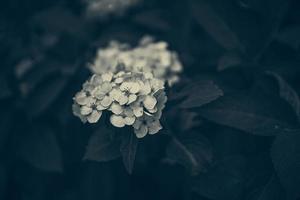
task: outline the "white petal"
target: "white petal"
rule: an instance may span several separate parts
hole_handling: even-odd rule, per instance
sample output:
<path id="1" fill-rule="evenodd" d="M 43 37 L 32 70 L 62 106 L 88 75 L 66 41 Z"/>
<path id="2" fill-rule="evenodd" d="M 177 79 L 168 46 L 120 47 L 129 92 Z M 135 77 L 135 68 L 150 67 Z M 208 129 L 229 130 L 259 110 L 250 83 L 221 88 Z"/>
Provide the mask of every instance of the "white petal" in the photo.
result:
<path id="1" fill-rule="evenodd" d="M 81 115 L 81 110 L 79 105 L 75 103 L 72 105 L 72 110 L 74 115 L 78 117 L 82 116 Z"/>
<path id="2" fill-rule="evenodd" d="M 83 88 L 85 91 L 92 92 L 94 89 L 96 87 L 88 82 L 87 82 L 83 84 Z"/>
<path id="3" fill-rule="evenodd" d="M 101 75 L 102 80 L 107 82 L 111 82 L 113 75 L 112 73 L 106 73 Z"/>
<path id="4" fill-rule="evenodd" d="M 153 113 L 157 112 L 158 108 L 157 110 L 157 107 L 152 108 L 154 109 L 149 109 L 147 110 L 151 113 Z"/>
<path id="5" fill-rule="evenodd" d="M 117 100 L 120 104 L 121 105 L 125 105 L 128 101 L 128 97 L 126 95 L 122 94 L 121 94 Z"/>
<path id="6" fill-rule="evenodd" d="M 101 102 L 101 105 L 105 107 L 107 107 L 111 105 L 112 101 L 113 101 L 111 97 L 107 96 L 105 96 Z"/>
<path id="7" fill-rule="evenodd" d="M 138 119 L 137 118 L 132 126 L 135 128 L 133 129 L 140 129 L 141 125 L 142 125 L 142 121 Z"/>
<path id="8" fill-rule="evenodd" d="M 92 92 L 91 94 L 96 97 L 96 98 L 101 100 L 102 99 L 103 99 L 106 94 L 105 91 L 104 93 L 100 87 L 96 87 Z"/>
<path id="9" fill-rule="evenodd" d="M 113 103 L 111 106 L 111 108 L 110 108 L 113 113 L 117 115 L 121 114 L 123 111 L 123 109 L 121 105 L 117 103 Z"/>
<path id="10" fill-rule="evenodd" d="M 115 126 L 116 127 L 120 128 L 125 126 L 125 121 L 123 117 L 116 115 L 111 115 L 110 120 L 111 124 Z"/>
<path id="11" fill-rule="evenodd" d="M 101 91 L 105 93 L 106 94 L 112 90 L 112 85 L 110 83 L 106 82 L 102 84 L 101 87 Z"/>
<path id="12" fill-rule="evenodd" d="M 140 86 L 137 82 L 133 82 L 130 86 L 130 88 L 129 92 L 133 94 L 135 94 L 139 92 L 140 90 Z"/>
<path id="13" fill-rule="evenodd" d="M 129 89 L 130 85 L 131 84 L 127 82 L 123 82 L 120 86 L 120 90 L 123 91 L 127 91 Z"/>
<path id="14" fill-rule="evenodd" d="M 111 90 L 109 94 L 114 100 L 118 100 L 120 96 L 122 93 L 120 90 L 114 89 L 112 90 Z"/>
<path id="15" fill-rule="evenodd" d="M 162 129 L 162 127 L 159 121 L 154 121 L 153 123 L 149 124 L 148 123 L 148 128 L 149 134 L 154 134 L 158 132 Z"/>
<path id="16" fill-rule="evenodd" d="M 120 77 L 115 79 L 115 83 L 119 84 L 123 82 L 124 80 L 124 79 Z"/>
<path id="17" fill-rule="evenodd" d="M 102 104 L 97 104 L 96 109 L 99 111 L 106 110 L 107 108 L 101 105 Z M 100 101 L 100 103 L 101 103 L 101 102 Z"/>
<path id="18" fill-rule="evenodd" d="M 145 72 L 144 75 L 146 79 L 152 79 L 153 78 L 153 74 L 149 72 Z"/>
<path id="19" fill-rule="evenodd" d="M 134 94 L 130 94 L 128 98 L 128 102 L 127 103 L 128 105 L 134 102 L 135 100 L 136 102 L 137 96 Z"/>
<path id="20" fill-rule="evenodd" d="M 148 95 L 151 91 L 151 86 L 149 82 L 148 81 L 146 82 L 142 84 L 141 83 L 141 87 L 140 94 L 143 95 Z"/>
<path id="21" fill-rule="evenodd" d="M 100 118 L 102 114 L 101 110 L 100 112 L 95 110 L 88 116 L 87 115 L 87 119 L 89 123 L 96 123 Z"/>
<path id="22" fill-rule="evenodd" d="M 147 126 L 143 125 L 139 128 L 141 129 L 134 129 L 134 131 L 136 135 L 137 138 L 142 138 L 147 135 L 148 130 Z"/>
<path id="23" fill-rule="evenodd" d="M 118 72 L 115 76 L 116 77 L 120 77 L 124 75 L 126 73 L 123 71 Z"/>
<path id="24" fill-rule="evenodd" d="M 133 110 L 129 107 L 128 107 L 124 109 L 124 115 L 130 117 L 134 117 L 134 115 Z"/>
<path id="25" fill-rule="evenodd" d="M 88 100 L 87 99 L 86 93 L 84 92 L 80 92 L 76 94 L 74 100 L 80 105 L 86 105 Z"/>
<path id="26" fill-rule="evenodd" d="M 104 81 L 102 79 L 99 75 L 95 74 L 94 74 L 91 79 L 91 83 L 94 85 L 99 85 Z"/>
<path id="27" fill-rule="evenodd" d="M 86 106 L 91 107 L 94 103 L 95 105 L 96 99 L 91 96 L 89 96 L 88 98 L 87 96 L 87 101 Z"/>
<path id="28" fill-rule="evenodd" d="M 139 107 L 135 106 L 137 107 L 132 107 L 133 112 L 136 117 L 140 117 L 143 116 L 143 107 Z"/>
<path id="29" fill-rule="evenodd" d="M 80 113 L 83 115 L 87 115 L 91 113 L 92 112 L 92 108 L 86 106 L 82 106 L 80 110 Z"/>
<path id="30" fill-rule="evenodd" d="M 151 81 L 150 79 L 150 84 L 153 90 L 156 91 L 157 91 L 164 88 L 164 82 L 160 80 L 156 79 L 152 79 Z"/>
<path id="31" fill-rule="evenodd" d="M 157 102 L 156 98 L 152 96 L 148 95 L 148 97 L 147 95 L 143 102 L 144 107 L 149 110 L 154 109 L 155 106 Z"/>
<path id="32" fill-rule="evenodd" d="M 128 125 L 133 125 L 135 121 L 136 118 L 134 117 L 125 117 L 125 124 Z"/>

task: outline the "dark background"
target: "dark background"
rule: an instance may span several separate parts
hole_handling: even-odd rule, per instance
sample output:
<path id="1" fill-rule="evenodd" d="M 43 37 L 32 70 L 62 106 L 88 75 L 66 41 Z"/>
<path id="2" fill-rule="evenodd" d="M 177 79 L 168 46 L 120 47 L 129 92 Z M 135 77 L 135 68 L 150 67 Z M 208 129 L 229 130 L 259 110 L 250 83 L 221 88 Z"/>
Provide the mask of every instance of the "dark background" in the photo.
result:
<path id="1" fill-rule="evenodd" d="M 85 18 L 84 3 L 77 0 L 33 0 L 29 1 L 15 0 L 1 0 L 0 6 L 0 200 L 85 200 L 128 199 L 151 200 L 155 199 L 244 200 L 295 200 L 300 198 L 300 103 L 298 95 L 300 91 L 300 0 L 145 0 L 122 15 L 111 15 L 103 19 Z M 90 74 L 85 64 L 92 60 L 98 47 L 105 46 L 112 38 L 135 45 L 143 35 L 151 35 L 170 44 L 169 48 L 177 52 L 184 66 L 184 71 L 181 75 L 181 82 L 168 90 L 169 100 L 162 119 L 164 130 L 153 136 L 148 136 L 139 141 L 133 173 L 129 176 L 120 158 L 107 162 L 98 162 L 100 154 L 90 155 L 89 161 L 82 161 L 88 145 L 101 146 L 103 140 L 96 135 L 107 133 L 102 123 L 95 125 L 83 124 L 71 113 L 72 98 Z M 104 157 L 111 153 L 108 149 Z"/>

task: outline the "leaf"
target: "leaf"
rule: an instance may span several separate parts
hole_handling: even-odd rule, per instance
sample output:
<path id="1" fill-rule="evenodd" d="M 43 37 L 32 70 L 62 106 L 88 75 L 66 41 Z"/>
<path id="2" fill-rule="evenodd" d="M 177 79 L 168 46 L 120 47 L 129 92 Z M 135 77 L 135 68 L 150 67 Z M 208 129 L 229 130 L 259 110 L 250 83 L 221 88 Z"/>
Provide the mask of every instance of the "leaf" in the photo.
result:
<path id="1" fill-rule="evenodd" d="M 40 12 L 39 11 L 36 15 L 35 14 L 31 20 L 32 26 L 35 26 L 41 28 L 47 32 L 62 33 L 67 33 L 74 37 L 79 37 L 77 38 L 83 39 L 87 37 L 87 35 L 86 31 L 82 31 L 87 29 L 88 28 L 83 26 L 87 24 L 82 21 L 82 20 L 67 9 L 63 9 L 59 6 L 55 6 L 51 8 Z M 68 24 L 68 26 L 65 25 Z"/>
<path id="2" fill-rule="evenodd" d="M 300 121 L 300 100 L 298 95 L 294 89 L 279 75 L 273 72 L 267 72 L 267 75 L 269 75 L 276 79 L 277 83 L 278 81 L 279 89 L 279 93 L 281 97 L 282 98 L 291 105 L 295 112 L 298 118 L 299 123 Z"/>
<path id="3" fill-rule="evenodd" d="M 199 109 L 199 115 L 206 119 L 222 125 L 228 126 L 234 128 L 250 133 L 263 136 L 270 136 L 275 135 L 286 129 L 294 128 L 290 124 L 286 122 L 278 116 L 283 117 L 281 111 L 281 104 L 278 105 L 274 103 L 276 99 L 269 99 L 266 97 L 260 97 L 242 92 L 230 95 L 226 95 L 217 101 L 210 104 Z"/>
<path id="4" fill-rule="evenodd" d="M 294 49 L 295 49 L 299 48 L 300 44 L 300 36 L 299 38 L 300 32 L 300 26 L 296 26 L 292 27 L 288 27 L 283 30 L 281 30 L 278 34 L 277 32 L 276 39 L 279 41 L 285 44 L 286 44 Z"/>
<path id="5" fill-rule="evenodd" d="M 49 77 L 33 92 L 27 100 L 26 107 L 26 109 L 28 113 L 31 117 L 35 117 L 39 115 L 44 111 L 54 102 L 64 89 L 67 82 L 68 81 L 66 77 L 61 77 L 63 76 L 56 75 L 56 77 Z"/>
<path id="6" fill-rule="evenodd" d="M 24 138 L 19 141 L 18 155 L 25 161 L 40 170 L 50 172 L 62 172 L 63 168 L 62 153 L 60 148 L 56 137 L 54 133 L 51 129 L 43 128 L 37 128 L 28 135 L 24 136 Z"/>
<path id="7" fill-rule="evenodd" d="M 113 160 L 119 157 L 120 155 L 120 142 L 114 137 L 115 133 L 115 132 L 110 129 L 102 127 L 101 127 L 93 134 L 89 140 L 85 154 L 83 160 L 88 160 L 101 162 L 105 162 Z"/>
<path id="8" fill-rule="evenodd" d="M 138 139 L 136 137 L 133 133 L 124 133 L 127 135 L 123 137 L 123 138 L 120 149 L 123 160 L 123 162 L 127 171 L 131 174 L 133 170 L 134 164 L 135 159 L 137 150 L 138 143 Z"/>
<path id="9" fill-rule="evenodd" d="M 240 0 L 225 2 L 221 0 L 194 0 L 191 8 L 194 16 L 197 21 L 209 35 L 217 41 L 222 47 L 228 51 L 237 50 L 238 52 L 245 53 L 251 58 L 255 58 L 256 60 L 261 57 L 273 40 L 275 35 L 279 28 L 289 7 L 289 0 L 283 0 L 265 1 L 257 0 Z"/>
<path id="10" fill-rule="evenodd" d="M 226 53 L 219 59 L 218 64 L 217 70 L 220 71 L 222 71 L 228 68 L 235 67 L 241 64 L 242 63 L 242 59 L 241 58 L 237 53 L 233 52 L 228 52 Z"/>
<path id="11" fill-rule="evenodd" d="M 284 199 L 284 192 L 282 187 L 278 179 L 278 177 L 274 174 L 273 174 L 270 179 L 264 187 L 260 190 L 258 195 L 254 198 L 251 199 L 255 200 L 280 200 Z"/>
<path id="12" fill-rule="evenodd" d="M 288 200 L 295 200 L 300 197 L 300 192 L 299 188 L 300 182 L 300 131 L 293 131 L 291 132 L 284 132 L 278 135 L 275 140 L 271 148 L 271 155 L 275 170 L 276 171 L 281 182 L 286 191 Z"/>
<path id="13" fill-rule="evenodd" d="M 244 49 L 243 45 L 240 42 L 237 36 L 225 22 L 215 11 L 211 6 L 208 1 L 204 0 L 197 0 L 199 1 L 194 1 L 193 5 L 191 7 L 192 13 L 197 21 L 203 28 L 207 32 L 224 48 L 227 50 L 238 50 L 243 51 Z"/>
<path id="14" fill-rule="evenodd" d="M 211 164 L 213 155 L 212 154 L 212 148 L 206 138 L 198 133 L 194 133 L 193 135 L 189 134 L 183 138 L 180 139 L 173 137 L 170 143 L 168 144 L 166 152 L 167 160 L 178 163 L 186 167 L 191 173 L 195 175 L 201 172 L 206 170 L 208 165 Z"/>
<path id="15" fill-rule="evenodd" d="M 183 89 L 182 97 L 183 96 L 187 95 L 187 99 L 180 104 L 181 109 L 182 108 L 192 108 L 199 107 L 203 105 L 211 102 L 217 99 L 221 96 L 223 95 L 223 91 L 216 85 L 211 81 L 202 81 L 197 83 L 190 85 Z"/>
<path id="16" fill-rule="evenodd" d="M 225 158 L 221 160 L 212 168 L 206 173 L 200 174 L 199 176 L 195 177 L 193 182 L 192 189 L 194 192 L 207 198 L 215 200 L 220 200 L 229 199 L 231 200 L 240 199 L 242 193 L 244 188 L 244 178 L 245 164 L 246 162 L 244 158 L 240 156 L 231 156 Z"/>

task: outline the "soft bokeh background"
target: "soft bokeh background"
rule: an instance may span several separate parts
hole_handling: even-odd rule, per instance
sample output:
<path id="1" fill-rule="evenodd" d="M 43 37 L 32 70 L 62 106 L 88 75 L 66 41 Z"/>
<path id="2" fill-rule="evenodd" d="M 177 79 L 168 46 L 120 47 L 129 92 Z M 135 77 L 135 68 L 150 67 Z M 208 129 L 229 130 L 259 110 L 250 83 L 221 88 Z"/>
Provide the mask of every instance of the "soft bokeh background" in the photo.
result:
<path id="1" fill-rule="evenodd" d="M 0 200 L 93 200 L 128 199 L 151 200 L 155 199 L 246 200 L 295 200 L 300 197 L 300 138 L 298 129 L 300 112 L 299 94 L 300 90 L 300 2 L 295 0 L 142 0 L 133 6 L 106 14 L 86 13 L 87 2 L 76 0 L 29 0 L 1 0 L 0 6 Z M 133 175 L 126 172 L 121 159 L 109 162 L 82 161 L 91 134 L 101 130 L 101 124 L 93 125 L 82 124 L 71 112 L 72 98 L 90 74 L 85 64 L 93 59 L 96 49 L 107 44 L 112 38 L 135 45 L 144 34 L 169 43 L 169 48 L 177 52 L 184 66 L 181 83 L 168 91 L 170 100 L 164 115 L 164 128 L 163 133 L 147 137 L 139 143 Z M 204 100 L 217 94 L 213 82 L 224 92 L 224 96 L 213 102 Z M 197 160 L 196 166 L 180 154 L 184 151 L 192 154 Z M 167 134 L 172 134 L 178 143 L 174 151 L 172 140 Z M 181 97 L 190 96 L 190 101 L 183 103 Z M 190 173 L 195 167 L 199 173 Z"/>

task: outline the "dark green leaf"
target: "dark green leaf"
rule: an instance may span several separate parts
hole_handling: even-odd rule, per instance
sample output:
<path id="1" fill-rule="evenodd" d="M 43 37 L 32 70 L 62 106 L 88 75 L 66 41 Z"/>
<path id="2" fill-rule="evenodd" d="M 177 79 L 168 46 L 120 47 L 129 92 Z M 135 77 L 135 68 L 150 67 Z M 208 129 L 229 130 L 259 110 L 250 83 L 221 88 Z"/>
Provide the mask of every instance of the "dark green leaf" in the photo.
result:
<path id="1" fill-rule="evenodd" d="M 111 130 L 107 128 L 101 127 L 93 134 L 89 140 L 85 154 L 83 159 L 86 160 L 96 161 L 100 162 L 104 162 L 113 160 L 119 157 L 120 155 L 120 143 L 118 139 L 114 137 L 115 133 Z"/>
<path id="2" fill-rule="evenodd" d="M 278 41 L 282 42 L 282 43 L 286 44 L 295 49 L 297 49 L 300 45 L 300 36 L 299 38 L 300 32 L 300 26 L 295 26 L 293 27 L 289 27 L 279 32 L 276 37 Z"/>
<path id="3" fill-rule="evenodd" d="M 40 128 L 33 131 L 28 135 L 24 136 L 24 138 L 19 141 L 18 155 L 25 161 L 37 168 L 43 171 L 56 172 L 62 172 L 63 168 L 62 153 L 60 148 L 56 137 L 53 131 L 44 127 L 45 128 Z"/>
<path id="4" fill-rule="evenodd" d="M 284 132 L 276 137 L 271 149 L 271 155 L 274 166 L 280 180 L 287 193 L 287 200 L 295 200 L 300 197 L 300 192 L 299 188 L 300 184 L 300 131 L 294 131 L 292 132 Z"/>
<path id="5" fill-rule="evenodd" d="M 298 95 L 294 89 L 279 75 L 273 72 L 268 72 L 266 73 L 274 78 L 275 78 L 278 83 L 279 87 L 279 93 L 281 97 L 282 98 L 290 104 L 294 110 L 298 118 L 298 119 L 300 123 L 300 100 Z"/>
<path id="6" fill-rule="evenodd" d="M 193 134 L 188 134 L 184 136 L 185 137 L 180 139 L 173 137 L 170 143 L 168 144 L 166 152 L 167 160 L 178 163 L 184 166 L 193 174 L 197 174 L 202 171 L 205 171 L 209 165 L 212 161 L 213 154 L 212 152 L 212 148 L 206 138 L 199 134 L 195 133 Z"/>
<path id="7" fill-rule="evenodd" d="M 284 192 L 282 187 L 277 176 L 274 174 L 267 183 L 259 192 L 256 196 L 250 199 L 253 200 L 280 200 L 284 199 Z"/>
<path id="8" fill-rule="evenodd" d="M 50 77 L 42 83 L 41 84 L 30 96 L 27 101 L 26 105 L 26 109 L 30 115 L 34 117 L 37 116 L 47 109 L 57 98 L 61 93 L 65 86 L 67 82 L 68 81 L 66 77 L 63 77 L 58 75 L 55 77 Z"/>
<path id="9" fill-rule="evenodd" d="M 228 199 L 233 200 L 240 199 L 242 193 L 244 188 L 244 180 L 245 164 L 246 162 L 244 158 L 240 156 L 230 156 L 232 157 L 227 157 L 222 160 L 216 164 L 216 166 L 209 170 L 207 173 L 201 174 L 195 178 L 192 188 L 194 192 L 207 198 L 215 200 L 221 200 Z"/>
<path id="10" fill-rule="evenodd" d="M 182 94 L 184 95 L 182 96 L 187 95 L 187 99 L 180 104 L 181 109 L 182 108 L 192 108 L 199 107 L 203 105 L 211 102 L 217 99 L 221 96 L 223 95 L 223 91 L 216 85 L 211 81 L 202 81 L 188 86 L 184 88 Z"/>
<path id="11" fill-rule="evenodd" d="M 219 59 L 218 64 L 217 70 L 220 71 L 222 71 L 228 68 L 235 67 L 239 65 L 240 63 L 241 65 L 242 60 L 240 56 L 237 53 L 233 52 L 230 52 L 226 53 Z"/>
<path id="12" fill-rule="evenodd" d="M 131 174 L 133 170 L 137 149 L 138 144 L 138 140 L 134 133 L 124 133 L 127 135 L 123 137 L 123 138 L 120 149 L 123 160 L 123 162 L 127 171 Z"/>
<path id="13" fill-rule="evenodd" d="M 281 132 L 283 130 L 291 128 L 291 127 L 288 123 L 277 117 L 280 113 L 280 107 L 276 107 L 276 105 L 273 105 L 274 100 L 269 99 L 265 97 L 263 98 L 244 93 L 239 93 L 241 94 L 226 95 L 217 101 L 210 104 L 199 109 L 199 115 L 209 120 L 219 124 L 224 125 L 238 129 L 249 133 L 266 136 L 274 135 Z"/>
<path id="14" fill-rule="evenodd" d="M 224 48 L 227 50 L 238 50 L 243 51 L 244 48 L 240 42 L 237 36 L 226 23 L 215 11 L 211 6 L 209 1 L 203 0 L 197 0 L 199 1 L 194 1 L 194 2 L 191 8 L 192 9 L 192 13 L 197 21 L 205 30 L 207 32 Z"/>

